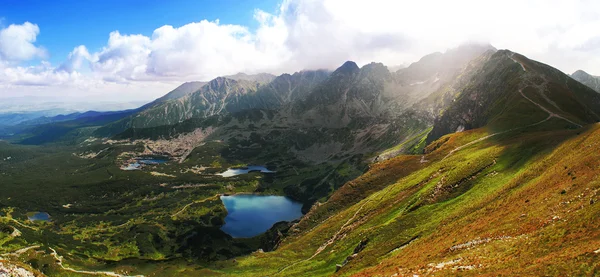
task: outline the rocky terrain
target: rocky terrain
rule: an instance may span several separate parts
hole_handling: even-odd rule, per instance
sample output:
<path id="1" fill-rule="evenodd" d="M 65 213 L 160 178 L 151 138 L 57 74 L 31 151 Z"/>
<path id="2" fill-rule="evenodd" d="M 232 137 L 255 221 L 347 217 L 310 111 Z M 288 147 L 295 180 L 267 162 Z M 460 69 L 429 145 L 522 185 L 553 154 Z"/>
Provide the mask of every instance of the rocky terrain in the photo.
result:
<path id="1" fill-rule="evenodd" d="M 572 78 L 578 81 L 596 91 L 600 93 L 600 77 L 591 75 L 586 72 L 582 70 L 579 70 L 570 75 Z"/>
<path id="2" fill-rule="evenodd" d="M 7 255 L 0 270 L 20 271 L 22 261 L 32 266 L 32 272 L 54 276 L 89 274 L 115 276 L 296 276 L 533 275 L 537 276 L 596 275 L 599 269 L 598 192 L 600 96 L 580 72 L 571 77 L 554 68 L 508 50 L 498 50 L 488 45 L 465 45 L 440 53 L 433 53 L 395 72 L 379 62 L 360 66 L 349 60 L 333 71 L 309 70 L 275 76 L 267 74 L 223 76 L 205 83 L 187 83 L 142 108 L 118 116 L 38 125 L 39 135 L 22 134 L 12 141 L 31 145 L 0 142 L 0 181 L 6 188 L 0 203 L 0 249 Z M 285 195 L 301 203 L 304 215 L 299 221 L 277 223 L 263 234 L 252 238 L 235 238 L 220 230 L 228 213 L 219 197 L 225 194 Z M 226 177 L 218 173 L 251 165 L 263 165 L 274 171 L 269 175 L 256 172 Z M 120 168 L 143 157 L 165 157 L 164 163 L 147 165 L 129 172 Z M 50 221 L 35 221 L 28 218 L 37 211 L 49 214 Z"/>

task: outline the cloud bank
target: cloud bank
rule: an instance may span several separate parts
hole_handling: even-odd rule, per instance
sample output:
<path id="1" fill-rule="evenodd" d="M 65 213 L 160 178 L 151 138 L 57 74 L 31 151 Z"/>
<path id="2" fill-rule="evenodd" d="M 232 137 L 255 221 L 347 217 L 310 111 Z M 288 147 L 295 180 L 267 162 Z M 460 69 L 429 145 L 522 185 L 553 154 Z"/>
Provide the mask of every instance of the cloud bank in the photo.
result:
<path id="1" fill-rule="evenodd" d="M 273 14 L 256 9 L 253 16 L 259 27 L 251 31 L 247 26 L 224 24 L 218 21 L 203 20 L 176 27 L 167 25 L 156 28 L 151 36 L 136 34 L 123 34 L 116 30 L 110 33 L 105 46 L 97 52 L 89 52 L 84 41 L 71 52 L 62 64 L 53 65 L 43 61 L 49 55 L 43 47 L 35 43 L 37 35 L 44 29 L 30 22 L 8 26 L 0 31 L 0 94 L 13 95 L 33 94 L 80 95 L 99 95 L 126 99 L 158 97 L 180 82 L 194 80 L 209 80 L 215 77 L 239 72 L 254 73 L 263 72 L 278 73 L 298 71 L 302 69 L 335 68 L 347 60 L 353 60 L 360 64 L 377 61 L 390 65 L 408 64 L 426 54 L 447 49 L 469 41 L 488 42 L 498 48 L 507 48 L 557 67 L 569 74 L 579 68 L 600 75 L 600 2 L 584 0 L 575 1 L 541 0 L 495 2 L 468 0 L 446 1 L 407 1 L 381 0 L 359 1 L 327 0 L 284 0 Z M 42 60 L 36 65 L 22 65 L 31 60 Z"/>

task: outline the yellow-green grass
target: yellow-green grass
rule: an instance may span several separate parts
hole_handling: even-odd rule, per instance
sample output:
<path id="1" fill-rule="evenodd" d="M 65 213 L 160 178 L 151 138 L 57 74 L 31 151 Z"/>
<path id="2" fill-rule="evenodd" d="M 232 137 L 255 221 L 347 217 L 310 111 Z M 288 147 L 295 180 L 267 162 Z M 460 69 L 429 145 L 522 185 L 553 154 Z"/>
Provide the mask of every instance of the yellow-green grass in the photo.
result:
<path id="1" fill-rule="evenodd" d="M 364 175 L 340 188 L 328 202 L 312 210 L 287 240 L 274 252 L 255 254 L 219 264 L 212 271 L 226 275 L 253 276 L 318 276 L 337 275 L 380 276 L 423 274 L 448 275 L 565 275 L 572 274 L 591 275 L 598 274 L 600 255 L 592 251 L 600 249 L 600 203 L 597 194 L 600 189 L 600 125 L 592 125 L 576 130 L 545 131 L 531 132 L 515 131 L 489 138 L 458 151 L 446 157 L 451 150 L 489 134 L 484 128 L 450 135 L 441 139 L 435 150 L 430 149 L 423 164 L 418 156 L 401 156 L 375 165 Z M 336 273 L 336 264 L 341 264 L 364 238 L 369 238 L 368 245 Z M 354 196 L 356 201 L 342 201 L 343 197 Z M 474 244 L 469 247 L 461 244 L 470 243 Z"/>

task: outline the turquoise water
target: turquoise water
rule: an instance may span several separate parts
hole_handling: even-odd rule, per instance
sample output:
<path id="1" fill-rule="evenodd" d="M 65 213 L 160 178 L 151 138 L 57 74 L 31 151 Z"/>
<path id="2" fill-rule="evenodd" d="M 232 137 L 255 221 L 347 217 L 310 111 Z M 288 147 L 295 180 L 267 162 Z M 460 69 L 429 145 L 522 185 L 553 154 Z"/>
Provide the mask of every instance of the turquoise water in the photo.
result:
<path id="1" fill-rule="evenodd" d="M 263 233 L 273 226 L 273 224 L 282 221 L 292 221 L 302 216 L 301 208 L 303 203 L 296 202 L 284 196 L 239 195 L 231 196 L 220 196 L 229 214 L 225 217 L 225 224 L 221 229 L 226 233 L 235 238 L 244 238 L 253 237 Z"/>
<path id="2" fill-rule="evenodd" d="M 31 216 L 28 216 L 28 219 L 31 221 L 50 221 L 50 216 L 48 213 L 44 212 L 37 212 Z"/>
<path id="3" fill-rule="evenodd" d="M 275 171 L 268 170 L 266 167 L 262 166 L 258 166 L 252 165 L 253 166 L 248 166 L 244 168 L 231 168 L 226 171 L 222 173 L 218 173 L 217 175 L 220 175 L 224 177 L 230 177 L 243 174 L 246 174 L 252 171 L 258 171 L 262 173 L 275 173 Z"/>

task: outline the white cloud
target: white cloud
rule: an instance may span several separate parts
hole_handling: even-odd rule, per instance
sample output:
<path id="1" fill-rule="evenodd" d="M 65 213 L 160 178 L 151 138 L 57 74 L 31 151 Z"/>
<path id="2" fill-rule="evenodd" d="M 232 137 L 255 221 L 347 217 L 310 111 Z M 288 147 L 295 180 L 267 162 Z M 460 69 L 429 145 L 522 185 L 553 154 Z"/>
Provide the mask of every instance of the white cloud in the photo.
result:
<path id="1" fill-rule="evenodd" d="M 65 72 L 55 72 L 53 67 L 49 64 L 43 61 L 40 65 L 35 66 L 23 67 L 21 66 L 5 68 L 0 76 L 0 80 L 7 81 L 13 85 L 32 86 L 50 86 L 62 84 L 66 82 L 76 82 L 80 74 L 76 72 L 71 73 Z"/>
<path id="2" fill-rule="evenodd" d="M 308 0 L 304 1 L 286 0 L 282 5 L 279 15 L 285 22 L 289 34 L 285 45 L 292 50 L 299 67 L 306 61 L 315 65 L 332 65 L 348 58 L 363 63 L 374 60 L 388 64 L 398 64 L 416 60 L 425 54 L 446 49 L 467 41 L 487 41 L 500 48 L 507 48 L 547 62 L 551 62 L 568 73 L 584 65 L 562 56 L 585 56 L 594 62 L 584 64 L 600 74 L 600 48 L 597 42 L 590 53 L 582 53 L 581 46 L 594 45 L 590 39 L 597 35 L 600 28 L 600 1 L 585 1 L 536 0 L 524 1 L 510 0 L 499 2 L 472 0 L 440 1 L 406 1 L 384 0 L 356 1 L 330 0 Z"/>
<path id="3" fill-rule="evenodd" d="M 379 0 L 359 1 L 333 0 L 283 0 L 275 13 L 254 10 L 254 18 L 260 26 L 254 31 L 244 26 L 204 20 L 177 27 L 166 25 L 158 28 L 149 36 L 110 32 L 107 44 L 100 50 L 91 54 L 83 44 L 70 53 L 65 62 L 55 68 L 47 64 L 29 67 L 14 64 L 19 61 L 45 57 L 44 49 L 33 44 L 40 30 L 35 24 L 12 25 L 0 31 L 0 86 L 46 86 L 48 91 L 78 91 L 82 94 L 103 89 L 126 92 L 140 96 L 146 99 L 159 96 L 179 82 L 194 80 L 208 80 L 220 75 L 265 72 L 278 73 L 317 68 L 335 68 L 347 60 L 353 60 L 360 64 L 377 61 L 390 65 L 406 64 L 434 51 L 443 51 L 466 41 L 486 41 L 499 48 L 507 48 L 554 66 L 568 73 L 580 68 L 600 76 L 600 1 L 588 0 L 571 1 L 551 0 L 508 1 L 496 2 L 474 0 L 438 1 Z M 5 37 L 17 38 L 8 41 Z"/>
<path id="4" fill-rule="evenodd" d="M 30 60 L 36 58 L 42 58 L 46 56 L 46 52 L 43 48 L 38 47 L 33 44 L 36 40 L 36 38 L 40 31 L 38 26 L 29 22 L 25 22 L 24 24 L 20 25 L 13 24 L 4 29 L 0 30 L 0 60 L 9 61 L 9 62 Z"/>
<path id="5" fill-rule="evenodd" d="M 91 66 L 93 71 L 102 75 L 104 80 L 118 82 L 126 82 L 129 80 L 135 80 L 139 76 L 144 74 L 148 57 L 151 52 L 149 48 L 150 44 L 150 39 L 142 35 L 121 35 L 118 31 L 110 32 L 108 43 L 100 52 L 93 54 Z"/>
<path id="6" fill-rule="evenodd" d="M 151 37 L 139 35 L 122 35 L 118 32 L 111 33 L 107 46 L 98 53 L 92 54 L 91 67 L 95 73 L 100 74 L 106 81 L 124 82 L 158 80 L 208 80 L 220 75 L 242 72 L 276 71 L 285 57 L 280 53 L 282 42 L 273 43 L 273 32 L 270 26 L 271 22 L 266 17 L 263 26 L 256 34 L 251 33 L 246 27 L 237 25 L 224 25 L 217 22 L 203 21 L 187 24 L 177 28 L 167 25 L 161 27 L 155 30 Z M 265 14 L 268 18 L 272 16 Z"/>
<path id="7" fill-rule="evenodd" d="M 75 48 L 70 52 L 68 56 L 66 61 L 57 68 L 57 71 L 62 71 L 70 73 L 80 69 L 85 61 L 91 61 L 91 56 L 87 49 L 83 44 Z"/>

